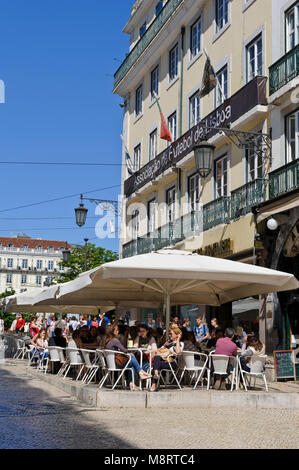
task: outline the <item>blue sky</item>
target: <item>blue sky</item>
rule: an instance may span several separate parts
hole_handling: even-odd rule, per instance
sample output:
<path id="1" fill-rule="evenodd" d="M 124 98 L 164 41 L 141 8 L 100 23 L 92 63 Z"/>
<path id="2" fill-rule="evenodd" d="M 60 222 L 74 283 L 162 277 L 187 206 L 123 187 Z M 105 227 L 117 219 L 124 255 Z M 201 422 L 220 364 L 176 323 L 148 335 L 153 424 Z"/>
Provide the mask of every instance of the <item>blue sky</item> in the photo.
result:
<path id="1" fill-rule="evenodd" d="M 0 162 L 61 162 L 120 163 L 121 153 L 122 110 L 119 106 L 121 98 L 112 94 L 113 74 L 120 64 L 116 59 L 122 60 L 129 48 L 129 40 L 122 30 L 130 15 L 133 0 L 117 0 L 113 2 L 105 2 L 101 0 L 2 0 L 0 19 L 0 77 L 5 83 L 6 89 L 5 104 L 0 104 Z M 80 196 L 75 196 L 58 201 L 11 210 L 17 207 L 118 185 L 118 187 L 90 193 L 87 196 L 108 199 L 117 199 L 120 191 L 120 166 L 48 166 L 0 164 L 0 236 L 12 236 L 22 231 L 32 237 L 65 240 L 71 243 L 83 243 L 83 238 L 90 238 L 94 244 L 118 251 L 118 240 L 97 239 L 94 228 L 98 218 L 95 214 L 95 206 L 86 201 L 85 205 L 89 210 L 86 226 L 79 229 L 75 223 L 74 208 L 78 206 Z"/>

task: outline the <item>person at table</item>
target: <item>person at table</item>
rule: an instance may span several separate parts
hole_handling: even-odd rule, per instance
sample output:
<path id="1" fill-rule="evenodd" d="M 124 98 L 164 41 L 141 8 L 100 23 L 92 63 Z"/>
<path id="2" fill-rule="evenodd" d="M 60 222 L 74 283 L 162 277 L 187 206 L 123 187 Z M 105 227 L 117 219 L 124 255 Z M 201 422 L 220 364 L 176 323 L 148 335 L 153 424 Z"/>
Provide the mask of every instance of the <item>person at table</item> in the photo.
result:
<path id="1" fill-rule="evenodd" d="M 184 344 L 184 350 L 186 351 L 201 352 L 201 348 L 198 342 L 196 341 L 194 333 L 191 331 L 189 331 L 185 328 L 181 328 L 182 333 L 182 337 L 181 340 Z"/>
<path id="2" fill-rule="evenodd" d="M 30 319 L 30 321 L 29 330 L 33 337 L 37 335 L 40 329 L 38 324 L 37 323 L 37 318 L 34 316 L 33 315 Z"/>
<path id="3" fill-rule="evenodd" d="M 168 331 L 169 331 L 169 339 L 165 344 L 164 342 L 163 348 L 167 348 L 172 353 L 178 354 L 184 350 L 184 344 L 181 340 L 182 336 L 182 331 L 176 326 L 171 326 Z M 159 349 L 154 358 L 154 363 L 153 365 L 154 373 L 151 386 L 150 391 L 153 392 L 157 391 L 157 385 L 159 378 L 160 371 L 163 369 L 170 369 L 170 364 L 168 360 L 163 360 L 161 356 L 159 356 Z M 177 369 L 177 362 L 175 358 L 171 364 L 172 368 Z"/>
<path id="4" fill-rule="evenodd" d="M 180 321 L 180 317 L 177 315 L 175 315 L 172 320 L 172 322 L 171 320 L 172 325 L 176 325 L 179 326 Z"/>
<path id="5" fill-rule="evenodd" d="M 151 352 L 151 354 L 146 351 L 143 351 L 143 362 L 142 366 L 143 370 L 148 370 L 150 367 L 150 356 L 153 360 L 154 354 L 157 350 L 157 346 L 156 341 L 154 337 L 151 333 L 152 330 L 145 324 L 141 324 L 138 328 L 138 335 L 133 343 L 133 347 L 138 348 L 146 349 Z"/>
<path id="6" fill-rule="evenodd" d="M 122 365 L 116 367 L 119 368 L 124 368 L 126 364 L 126 367 L 134 369 L 131 371 L 127 371 L 130 375 L 130 390 L 134 391 L 138 391 L 139 389 L 135 384 L 135 373 L 138 374 L 141 380 L 151 378 L 151 375 L 145 372 L 140 366 L 137 360 L 134 355 L 127 350 L 121 343 L 118 338 L 119 332 L 119 328 L 117 324 L 114 324 L 109 333 L 105 337 L 103 342 L 104 344 L 104 349 L 109 350 L 115 351 L 119 351 L 130 355 L 130 361 Z"/>
<path id="7" fill-rule="evenodd" d="M 185 328 L 187 331 L 192 332 L 192 330 L 190 318 L 186 317 L 188 318 L 184 318 L 182 325 L 182 328 Z"/>
<path id="8" fill-rule="evenodd" d="M 251 368 L 251 360 L 260 356 L 265 356 L 265 345 L 254 335 L 250 335 L 245 338 L 242 348 L 240 352 L 241 354 L 240 361 L 242 369 L 247 372 L 250 372 Z"/>
<path id="9" fill-rule="evenodd" d="M 20 314 L 17 316 L 16 329 L 16 333 L 22 333 L 24 332 L 25 320 L 22 314 Z"/>
<path id="10" fill-rule="evenodd" d="M 52 336 L 49 340 L 49 346 L 55 346 L 63 348 L 66 348 L 67 346 L 67 340 L 63 334 L 63 330 L 60 328 L 55 328 L 54 332 L 54 336 Z"/>
<path id="11" fill-rule="evenodd" d="M 101 326 L 97 328 L 97 335 L 96 339 L 98 346 L 99 349 L 103 349 L 103 341 L 106 334 L 106 329 L 103 327 Z"/>
<path id="12" fill-rule="evenodd" d="M 238 350 L 237 346 L 234 342 L 234 340 L 235 332 L 233 328 L 226 328 L 224 337 L 217 340 L 215 351 L 215 355 L 236 356 L 237 356 L 238 352 Z M 231 359 L 228 364 L 228 375 L 233 369 L 233 365 L 231 361 Z M 222 384 L 224 381 L 228 376 L 229 375 L 225 376 L 221 376 L 220 379 L 220 384 L 219 388 L 221 388 Z"/>
<path id="13" fill-rule="evenodd" d="M 47 351 L 49 338 L 47 331 L 45 329 L 41 329 L 37 335 L 32 338 L 31 343 L 36 349 L 34 353 L 32 354 L 36 355 L 40 357 L 47 358 L 48 356 L 48 349 Z"/>
<path id="14" fill-rule="evenodd" d="M 209 331 L 207 325 L 203 323 L 202 318 L 199 314 L 196 319 L 196 327 L 194 327 L 194 332 L 197 343 L 200 345 L 205 342 L 208 341 L 209 337 Z"/>

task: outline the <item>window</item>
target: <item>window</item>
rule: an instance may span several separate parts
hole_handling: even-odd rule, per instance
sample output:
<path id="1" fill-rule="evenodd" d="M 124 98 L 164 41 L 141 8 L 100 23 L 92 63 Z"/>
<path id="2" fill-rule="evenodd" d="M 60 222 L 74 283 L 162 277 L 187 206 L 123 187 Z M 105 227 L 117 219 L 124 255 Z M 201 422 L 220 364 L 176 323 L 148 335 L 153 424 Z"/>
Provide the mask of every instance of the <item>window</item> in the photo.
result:
<path id="1" fill-rule="evenodd" d="M 192 25 L 190 31 L 190 53 L 191 57 L 190 58 L 192 59 L 198 55 L 200 53 L 201 49 L 201 19 L 198 19 L 197 22 Z"/>
<path id="2" fill-rule="evenodd" d="M 51 271 L 54 269 L 54 262 L 51 260 L 49 260 L 48 263 L 48 270 Z"/>
<path id="3" fill-rule="evenodd" d="M 189 128 L 193 127 L 194 126 L 200 122 L 200 102 L 199 91 L 196 92 L 196 93 L 189 98 Z"/>
<path id="4" fill-rule="evenodd" d="M 48 248 L 48 252 L 54 252 L 54 246 L 49 246 Z"/>
<path id="5" fill-rule="evenodd" d="M 175 218 L 175 200 L 176 194 L 175 187 L 173 187 L 166 191 L 166 195 L 167 215 L 167 223 L 170 222 L 174 222 Z"/>
<path id="6" fill-rule="evenodd" d="M 161 2 L 160 0 L 156 6 L 156 16 L 158 16 L 162 10 L 163 8 L 163 0 L 161 0 Z"/>
<path id="7" fill-rule="evenodd" d="M 8 250 L 13 250 L 14 249 L 14 245 L 10 243 L 8 245 Z"/>
<path id="8" fill-rule="evenodd" d="M 28 245 L 23 245 L 22 250 L 23 251 L 27 251 L 28 249 Z"/>
<path id="9" fill-rule="evenodd" d="M 27 269 L 28 267 L 28 259 L 22 259 L 22 269 Z"/>
<path id="10" fill-rule="evenodd" d="M 263 159 L 261 154 L 257 154 L 254 149 L 247 149 L 246 151 L 247 173 L 247 182 L 251 182 L 257 179 L 261 179 L 264 178 L 264 168 Z"/>
<path id="11" fill-rule="evenodd" d="M 151 98 L 152 100 L 155 99 L 155 93 L 158 97 L 159 91 L 159 66 L 157 66 L 151 73 Z"/>
<path id="12" fill-rule="evenodd" d="M 7 267 L 9 268 L 13 268 L 13 258 L 8 258 L 7 261 Z"/>
<path id="13" fill-rule="evenodd" d="M 196 210 L 199 210 L 200 197 L 200 193 L 199 174 L 197 173 L 188 178 L 188 195 L 190 207 L 190 211 L 192 212 Z"/>
<path id="14" fill-rule="evenodd" d="M 145 34 L 146 30 L 146 22 L 144 22 L 142 26 L 141 26 L 139 30 L 139 34 L 140 38 Z"/>
<path id="15" fill-rule="evenodd" d="M 294 48 L 299 42 L 299 2 L 295 2 L 297 3 L 290 9 L 286 12 L 286 52 L 288 52 Z"/>
<path id="16" fill-rule="evenodd" d="M 142 107 L 143 93 L 143 89 L 142 85 L 136 89 L 135 96 L 135 115 L 136 117 L 142 114 Z"/>
<path id="17" fill-rule="evenodd" d="M 149 139 L 149 161 L 153 160 L 157 155 L 157 129 L 156 129 L 150 134 Z"/>
<path id="18" fill-rule="evenodd" d="M 6 284 L 12 284 L 12 274 L 8 273 L 6 276 Z"/>
<path id="19" fill-rule="evenodd" d="M 286 159 L 286 163 L 289 163 L 299 158 L 299 110 L 286 117 L 286 131 L 287 135 L 286 136 L 287 146 Z"/>
<path id="20" fill-rule="evenodd" d="M 65 269 L 63 265 L 60 265 L 59 268 L 60 271 L 63 272 L 64 272 Z"/>
<path id="21" fill-rule="evenodd" d="M 139 143 L 134 149 L 134 159 L 133 163 L 134 167 L 134 171 L 138 171 L 140 169 L 141 165 L 141 146 Z"/>
<path id="22" fill-rule="evenodd" d="M 216 0 L 216 32 L 220 31 L 227 23 L 228 25 L 228 8 L 229 0 Z"/>
<path id="23" fill-rule="evenodd" d="M 27 275 L 22 275 L 21 278 L 21 284 L 23 285 L 27 283 Z"/>
<path id="24" fill-rule="evenodd" d="M 36 266 L 38 270 L 41 270 L 42 269 L 43 261 L 41 260 L 37 260 Z"/>
<path id="25" fill-rule="evenodd" d="M 228 195 L 228 159 L 226 155 L 217 160 L 215 163 L 215 197 L 216 199 L 222 197 L 224 197 Z"/>
<path id="26" fill-rule="evenodd" d="M 263 55 L 262 36 L 260 35 L 247 46 L 247 82 L 251 81 L 255 76 L 262 75 L 263 69 Z"/>
<path id="27" fill-rule="evenodd" d="M 174 112 L 170 117 L 169 115 L 168 122 L 168 127 L 173 140 L 174 142 L 177 138 L 177 123 L 176 112 Z"/>
<path id="28" fill-rule="evenodd" d="M 41 252 L 43 249 L 41 245 L 38 245 L 36 248 L 37 251 Z"/>
<path id="29" fill-rule="evenodd" d="M 39 276 L 36 276 L 36 284 L 40 286 L 41 286 L 42 282 L 42 278 L 39 274 Z"/>
<path id="30" fill-rule="evenodd" d="M 153 233 L 156 227 L 156 199 L 152 199 L 152 200 L 148 202 L 147 212 L 148 216 L 148 233 Z"/>
<path id="31" fill-rule="evenodd" d="M 176 44 L 169 52 L 169 71 L 168 69 L 169 75 L 169 83 L 178 77 L 178 53 L 179 49 L 178 48 L 178 44 Z"/>
<path id="32" fill-rule="evenodd" d="M 139 235 L 139 212 L 137 209 L 132 215 L 132 220 L 131 218 L 132 224 L 132 239 L 136 241 Z"/>
<path id="33" fill-rule="evenodd" d="M 215 108 L 216 108 L 222 104 L 228 97 L 228 69 L 226 65 L 225 67 L 220 70 L 216 75 L 218 80 L 217 81 L 217 85 L 215 91 Z"/>

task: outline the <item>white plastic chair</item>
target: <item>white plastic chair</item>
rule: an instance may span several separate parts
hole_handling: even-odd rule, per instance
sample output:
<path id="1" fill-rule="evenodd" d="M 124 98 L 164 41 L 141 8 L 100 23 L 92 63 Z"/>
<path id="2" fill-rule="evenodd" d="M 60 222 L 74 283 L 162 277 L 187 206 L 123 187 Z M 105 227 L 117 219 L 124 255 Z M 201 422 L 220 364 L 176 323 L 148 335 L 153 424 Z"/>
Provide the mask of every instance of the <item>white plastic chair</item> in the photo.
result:
<path id="1" fill-rule="evenodd" d="M 211 366 L 213 363 L 213 375 L 218 375 L 222 377 L 229 378 L 232 374 L 231 385 L 231 391 L 233 391 L 234 383 L 236 379 L 236 389 L 237 387 L 237 370 L 238 364 L 236 356 L 217 355 L 213 352 L 209 354 L 210 361 L 210 365 L 209 369 L 211 370 Z M 210 374 L 208 374 L 208 390 L 210 387 Z M 233 368 L 231 371 L 228 371 L 229 364 L 231 364 Z"/>
<path id="2" fill-rule="evenodd" d="M 48 346 L 49 356 L 49 360 L 53 363 L 59 363 L 62 365 L 57 373 L 57 376 L 61 375 L 65 366 L 67 362 L 64 353 L 65 349 L 57 346 L 50 346 L 49 348 Z"/>
<path id="3" fill-rule="evenodd" d="M 184 351 L 179 354 L 178 359 L 178 365 L 179 371 L 182 371 L 181 376 L 179 382 L 181 385 L 185 372 L 193 372 L 189 384 L 190 386 L 194 378 L 195 380 L 194 390 L 196 388 L 199 381 L 203 379 L 204 374 L 207 369 L 208 359 L 209 359 L 206 354 L 193 351 Z"/>
<path id="4" fill-rule="evenodd" d="M 238 358 L 239 373 L 242 377 L 245 390 L 248 391 L 245 379 L 249 377 L 249 387 L 251 384 L 251 378 L 254 377 L 254 388 L 255 386 L 257 377 L 261 377 L 264 382 L 266 391 L 268 392 L 268 386 L 264 369 L 267 359 L 267 355 L 263 355 L 259 356 L 255 356 L 251 357 L 247 365 L 249 366 L 250 372 L 246 371 L 242 369 L 241 361 L 241 357 L 239 355 Z M 239 388 L 239 384 L 240 378 L 238 374 L 237 383 L 237 389 Z"/>
<path id="5" fill-rule="evenodd" d="M 67 376 L 70 370 L 74 368 L 79 368 L 79 371 L 76 377 L 76 380 L 78 380 L 84 367 L 84 363 L 80 354 L 80 349 L 78 348 L 68 348 L 70 347 L 66 348 L 66 353 L 68 362 L 63 374 L 63 378 L 64 380 Z"/>
<path id="6" fill-rule="evenodd" d="M 106 380 L 109 375 L 111 376 L 112 386 L 113 391 L 120 380 L 124 378 L 125 371 L 130 371 L 133 377 L 134 372 L 133 369 L 127 366 L 131 358 L 130 354 L 124 353 L 119 351 L 109 350 L 103 350 L 100 352 L 104 355 L 105 361 L 106 373 L 104 382 L 102 379 L 101 387 L 103 386 Z M 127 364 L 125 364 L 123 368 L 117 368 L 115 361 L 115 357 L 118 353 L 128 358 Z M 117 379 L 118 380 L 114 381 L 114 373 L 119 374 Z M 123 384 L 124 386 L 124 381 Z"/>
<path id="7" fill-rule="evenodd" d="M 160 372 L 157 386 L 159 389 L 160 383 L 161 380 L 166 388 L 166 386 L 172 386 L 176 381 L 176 384 L 181 391 L 183 389 L 182 388 L 176 374 L 176 370 L 173 367 L 171 362 L 169 362 L 169 369 L 161 369 Z M 169 359 L 173 358 L 174 360 L 178 359 L 178 355 L 174 353 L 174 354 L 169 355 L 168 358 Z M 171 373 L 172 378 L 171 380 L 167 380 L 167 379 Z M 166 373 L 166 378 L 164 378 L 163 373 Z"/>
<path id="8" fill-rule="evenodd" d="M 86 349 L 80 349 L 81 353 L 82 353 L 85 364 L 86 371 L 82 379 L 82 383 L 85 384 L 89 384 L 96 375 L 96 374 L 99 369 L 99 365 L 97 364 L 96 357 L 92 362 L 90 358 L 90 353 L 95 354 L 95 351 Z"/>
<path id="9" fill-rule="evenodd" d="M 25 344 L 24 340 L 20 339 L 16 339 L 17 344 L 17 348 L 16 352 L 13 357 L 13 359 L 23 359 L 23 356 L 25 352 Z"/>

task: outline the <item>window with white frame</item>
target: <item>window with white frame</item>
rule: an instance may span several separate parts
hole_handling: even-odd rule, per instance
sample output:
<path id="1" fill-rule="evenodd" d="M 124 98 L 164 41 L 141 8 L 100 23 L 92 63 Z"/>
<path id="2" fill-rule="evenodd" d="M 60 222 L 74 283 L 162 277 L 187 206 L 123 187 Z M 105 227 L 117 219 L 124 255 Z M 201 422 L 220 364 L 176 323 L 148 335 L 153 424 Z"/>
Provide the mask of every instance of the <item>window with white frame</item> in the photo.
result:
<path id="1" fill-rule="evenodd" d="M 217 84 L 215 90 L 215 108 L 216 108 L 222 104 L 228 97 L 228 69 L 227 65 L 224 67 L 216 74 L 217 78 Z"/>
<path id="2" fill-rule="evenodd" d="M 143 86 L 141 85 L 136 89 L 135 94 L 135 115 L 136 117 L 142 114 L 142 109 L 143 91 Z"/>
<path id="3" fill-rule="evenodd" d="M 42 282 L 42 278 L 39 274 L 39 276 L 36 276 L 36 284 L 40 286 L 41 286 Z"/>
<path id="4" fill-rule="evenodd" d="M 155 68 L 151 73 L 151 99 L 154 100 L 156 94 L 158 97 L 159 91 L 159 65 L 155 67 Z"/>
<path id="5" fill-rule="evenodd" d="M 7 261 L 7 267 L 9 268 L 13 268 L 13 258 L 8 258 Z"/>
<path id="6" fill-rule="evenodd" d="M 201 49 L 201 18 L 200 18 L 191 26 L 190 31 L 190 59 L 194 58 L 200 53 Z"/>
<path id="7" fill-rule="evenodd" d="M 48 248 L 48 252 L 54 252 L 54 246 L 49 246 Z"/>
<path id="8" fill-rule="evenodd" d="M 169 68 L 168 66 L 169 82 L 170 82 L 177 78 L 178 76 L 178 67 L 179 51 L 178 42 L 169 52 Z"/>
<path id="9" fill-rule="evenodd" d="M 48 263 L 48 270 L 51 271 L 54 269 L 54 262 L 53 260 L 49 260 Z"/>
<path id="10" fill-rule="evenodd" d="M 265 176 L 265 169 L 264 160 L 262 152 L 255 151 L 259 148 L 262 149 L 262 139 L 257 136 L 254 141 L 254 148 L 250 149 L 246 149 L 246 153 L 247 173 L 246 178 L 247 176 L 247 182 L 251 182 L 257 179 L 263 179 Z"/>
<path id="11" fill-rule="evenodd" d="M 36 268 L 40 270 L 42 269 L 43 261 L 41 260 L 37 260 L 36 264 Z"/>
<path id="12" fill-rule="evenodd" d="M 136 241 L 139 235 L 139 211 L 137 210 L 133 212 L 131 220 L 132 234 L 132 239 Z"/>
<path id="13" fill-rule="evenodd" d="M 199 210 L 200 198 L 200 182 L 199 175 L 200 174 L 196 173 L 194 174 L 188 178 L 188 196 L 190 208 L 190 211 L 195 211 Z"/>
<path id="14" fill-rule="evenodd" d="M 228 159 L 227 155 L 224 155 L 216 161 L 215 162 L 215 196 L 216 200 L 217 198 L 226 197 L 228 194 Z"/>
<path id="15" fill-rule="evenodd" d="M 134 171 L 138 171 L 140 169 L 141 165 L 141 144 L 138 144 L 134 149 L 134 159 L 133 161 Z"/>
<path id="16" fill-rule="evenodd" d="M 9 272 L 6 276 L 6 284 L 12 284 L 12 274 L 10 273 Z"/>
<path id="17" fill-rule="evenodd" d="M 247 65 L 247 82 L 251 81 L 255 76 L 262 75 L 263 71 L 263 45 L 262 36 L 261 34 L 256 38 L 246 47 Z"/>
<path id="18" fill-rule="evenodd" d="M 65 268 L 63 265 L 59 265 L 59 270 L 62 272 L 64 272 Z"/>
<path id="19" fill-rule="evenodd" d="M 172 138 L 174 142 L 177 138 L 177 113 L 175 112 L 169 116 L 168 119 L 168 128 L 172 137 Z"/>
<path id="20" fill-rule="evenodd" d="M 27 251 L 28 249 L 28 245 L 23 245 L 22 250 L 23 251 Z"/>
<path id="21" fill-rule="evenodd" d="M 156 16 L 158 16 L 162 10 L 163 8 L 163 0 L 162 0 L 158 2 L 156 6 Z"/>
<path id="22" fill-rule="evenodd" d="M 41 252 L 43 249 L 44 248 L 40 245 L 39 244 L 36 248 L 37 251 Z"/>
<path id="23" fill-rule="evenodd" d="M 294 112 L 286 117 L 286 163 L 289 163 L 299 158 L 299 109 Z"/>
<path id="24" fill-rule="evenodd" d="M 28 267 L 28 259 L 22 259 L 22 269 L 27 269 Z"/>
<path id="25" fill-rule="evenodd" d="M 299 42 L 299 1 L 297 1 L 286 13 L 286 52 L 288 52 L 294 48 Z"/>
<path id="26" fill-rule="evenodd" d="M 154 131 L 150 133 L 149 140 L 149 161 L 153 160 L 157 155 L 157 129 L 154 130 Z"/>
<path id="27" fill-rule="evenodd" d="M 167 216 L 167 223 L 170 222 L 174 222 L 175 218 L 175 207 L 176 191 L 174 186 L 166 191 L 166 196 Z"/>
<path id="28" fill-rule="evenodd" d="M 21 277 L 21 284 L 23 285 L 27 283 L 27 275 L 24 275 L 24 273 Z"/>
<path id="29" fill-rule="evenodd" d="M 189 128 L 193 127 L 194 126 L 200 122 L 200 100 L 199 91 L 198 91 L 192 95 L 189 99 Z"/>
<path id="30" fill-rule="evenodd" d="M 156 228 L 156 200 L 155 198 L 151 200 L 150 200 L 147 205 L 148 225 L 148 233 L 153 233 Z"/>
<path id="31" fill-rule="evenodd" d="M 146 22 L 144 22 L 140 28 L 139 30 L 139 34 L 140 38 L 145 34 L 146 30 Z"/>
<path id="32" fill-rule="evenodd" d="M 229 10 L 228 12 L 229 4 L 229 0 L 215 0 L 215 12 L 216 16 L 215 20 L 216 24 L 216 33 L 223 29 L 228 23 L 229 21 Z"/>

